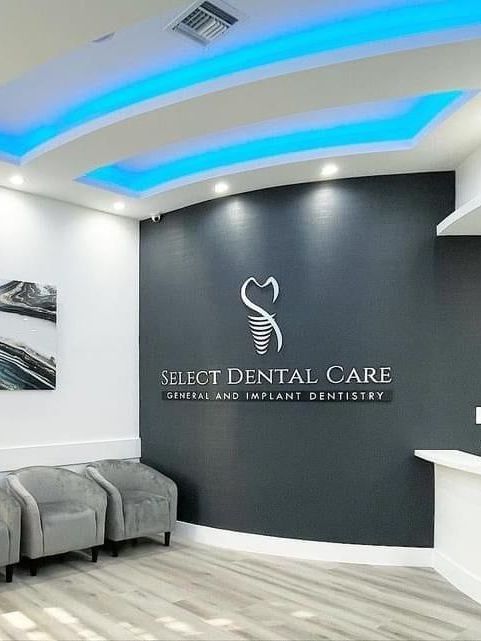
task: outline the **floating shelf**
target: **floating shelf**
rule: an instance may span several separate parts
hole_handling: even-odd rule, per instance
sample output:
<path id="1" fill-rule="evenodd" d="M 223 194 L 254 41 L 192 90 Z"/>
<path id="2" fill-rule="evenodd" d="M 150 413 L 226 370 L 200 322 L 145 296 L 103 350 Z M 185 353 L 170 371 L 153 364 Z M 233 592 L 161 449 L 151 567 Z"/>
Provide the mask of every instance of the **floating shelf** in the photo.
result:
<path id="1" fill-rule="evenodd" d="M 481 476 L 481 457 L 476 455 L 457 450 L 415 450 L 414 454 L 418 458 L 420 458 L 432 463 L 475 474 Z"/>
<path id="2" fill-rule="evenodd" d="M 456 236 L 469 235 L 474 236 L 481 235 L 481 194 L 461 207 L 457 209 L 437 225 L 437 236 Z"/>

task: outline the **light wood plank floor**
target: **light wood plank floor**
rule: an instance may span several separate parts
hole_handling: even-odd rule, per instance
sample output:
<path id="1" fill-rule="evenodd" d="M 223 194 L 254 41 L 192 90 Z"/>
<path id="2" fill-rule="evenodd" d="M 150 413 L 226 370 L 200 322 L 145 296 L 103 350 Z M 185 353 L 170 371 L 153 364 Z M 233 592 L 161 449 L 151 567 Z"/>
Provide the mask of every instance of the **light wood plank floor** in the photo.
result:
<path id="1" fill-rule="evenodd" d="M 135 549 L 127 545 L 116 560 L 103 551 L 96 566 L 81 554 L 70 554 L 64 563 L 51 560 L 41 568 L 37 578 L 31 578 L 23 567 L 17 570 L 13 584 L 0 586 L 0 639 L 57 640 L 214 640 L 303 640 L 316 639 L 351 640 L 412 639 L 481 640 L 481 607 L 457 591 L 430 569 L 372 567 L 291 560 L 226 551 L 174 541 L 169 549 L 150 541 L 141 541 Z"/>

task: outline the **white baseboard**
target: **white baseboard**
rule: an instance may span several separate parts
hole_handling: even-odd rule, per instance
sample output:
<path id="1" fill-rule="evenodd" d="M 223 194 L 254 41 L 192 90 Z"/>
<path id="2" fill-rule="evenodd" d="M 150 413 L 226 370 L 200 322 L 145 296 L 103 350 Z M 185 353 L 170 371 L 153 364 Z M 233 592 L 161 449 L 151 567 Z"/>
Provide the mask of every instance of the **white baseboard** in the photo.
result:
<path id="1" fill-rule="evenodd" d="M 473 573 L 469 570 L 463 567 L 445 555 L 435 550 L 433 554 L 433 566 L 435 570 L 455 587 L 475 601 L 481 604 L 481 577 Z"/>
<path id="2" fill-rule="evenodd" d="M 69 443 L 59 443 L 44 445 L 36 445 L 6 448 L 0 448 L 0 471 L 4 472 L 34 465 L 45 465 L 49 466 L 82 464 L 87 462 L 106 458 L 123 459 L 140 457 L 141 443 L 140 438 L 130 438 L 126 439 L 105 440 Z"/>
<path id="3" fill-rule="evenodd" d="M 192 524 L 184 522 L 178 522 L 176 528 L 176 538 L 233 550 L 254 553 L 259 553 L 301 559 L 376 565 L 432 567 L 432 548 L 399 547 L 345 544 L 292 539 L 239 532 Z"/>

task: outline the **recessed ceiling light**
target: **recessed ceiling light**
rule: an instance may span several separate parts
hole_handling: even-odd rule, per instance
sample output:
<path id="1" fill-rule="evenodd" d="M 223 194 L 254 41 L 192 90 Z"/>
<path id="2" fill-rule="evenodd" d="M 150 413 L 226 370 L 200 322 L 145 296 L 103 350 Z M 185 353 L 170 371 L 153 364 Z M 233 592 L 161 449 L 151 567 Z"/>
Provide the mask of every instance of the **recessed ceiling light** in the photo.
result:
<path id="1" fill-rule="evenodd" d="M 219 182 L 214 185 L 214 192 L 217 194 L 222 194 L 226 193 L 229 189 L 229 187 L 228 183 L 224 182 Z"/>
<path id="2" fill-rule="evenodd" d="M 332 163 L 326 163 L 321 169 L 321 176 L 325 178 L 331 177 L 337 174 L 339 170 L 339 168 L 336 164 Z"/>
<path id="3" fill-rule="evenodd" d="M 116 201 L 113 205 L 114 210 L 117 211 L 123 211 L 125 208 L 125 203 L 122 201 Z"/>
<path id="4" fill-rule="evenodd" d="M 19 186 L 23 185 L 25 181 L 23 176 L 20 174 L 14 174 L 9 179 L 11 184 L 15 186 Z"/>

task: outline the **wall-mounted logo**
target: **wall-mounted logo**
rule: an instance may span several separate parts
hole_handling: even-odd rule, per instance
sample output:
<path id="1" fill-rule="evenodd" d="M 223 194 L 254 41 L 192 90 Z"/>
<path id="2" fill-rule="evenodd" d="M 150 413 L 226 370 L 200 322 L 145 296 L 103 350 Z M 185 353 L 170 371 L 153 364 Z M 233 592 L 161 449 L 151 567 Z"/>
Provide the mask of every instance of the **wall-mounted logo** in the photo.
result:
<path id="1" fill-rule="evenodd" d="M 263 368 L 250 365 L 246 369 L 232 366 L 221 368 L 207 368 L 194 360 L 190 370 L 172 369 L 162 369 L 159 378 L 162 389 L 162 399 L 170 401 L 221 402 L 265 401 L 284 402 L 356 402 L 383 403 L 392 401 L 393 391 L 385 387 L 393 381 L 392 368 L 388 366 L 355 366 L 336 363 L 318 367 L 293 367 L 291 363 L 284 363 L 279 367 L 273 367 L 273 362 Z M 256 353 L 262 356 L 270 350 L 280 352 L 283 346 L 283 336 L 272 309 L 280 294 L 280 288 L 277 279 L 270 275 L 264 282 L 259 282 L 253 277 L 247 278 L 240 288 L 240 299 L 249 311 L 247 317 Z"/>
<path id="2" fill-rule="evenodd" d="M 253 339 L 256 352 L 260 355 L 265 355 L 268 351 L 273 331 L 274 331 L 277 342 L 277 352 L 281 351 L 283 344 L 283 338 L 282 333 L 275 319 L 276 314 L 268 312 L 260 306 L 251 301 L 247 295 L 247 289 L 256 286 L 261 289 L 272 286 L 272 303 L 276 303 L 280 290 L 277 280 L 271 275 L 265 282 L 261 284 L 253 277 L 248 278 L 243 284 L 240 291 L 240 296 L 243 303 L 251 310 L 256 313 L 248 315 L 248 322 Z"/>

